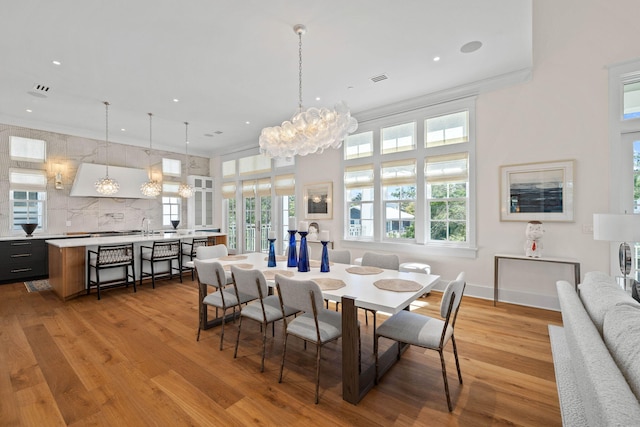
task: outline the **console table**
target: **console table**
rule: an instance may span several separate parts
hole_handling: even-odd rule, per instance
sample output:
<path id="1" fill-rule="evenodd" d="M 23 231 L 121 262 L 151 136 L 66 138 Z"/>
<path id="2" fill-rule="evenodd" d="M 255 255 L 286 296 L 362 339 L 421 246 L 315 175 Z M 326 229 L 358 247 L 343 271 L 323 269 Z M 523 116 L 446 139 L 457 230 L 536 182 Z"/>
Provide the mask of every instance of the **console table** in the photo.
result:
<path id="1" fill-rule="evenodd" d="M 553 263 L 572 265 L 574 268 L 574 284 L 576 291 L 581 278 L 580 267 L 580 263 L 577 259 L 569 258 L 543 257 L 538 258 L 523 256 L 525 255 L 507 254 L 495 254 L 494 261 L 494 306 L 496 305 L 498 298 L 499 270 L 499 266 L 500 260 L 514 260 L 529 261 Z"/>

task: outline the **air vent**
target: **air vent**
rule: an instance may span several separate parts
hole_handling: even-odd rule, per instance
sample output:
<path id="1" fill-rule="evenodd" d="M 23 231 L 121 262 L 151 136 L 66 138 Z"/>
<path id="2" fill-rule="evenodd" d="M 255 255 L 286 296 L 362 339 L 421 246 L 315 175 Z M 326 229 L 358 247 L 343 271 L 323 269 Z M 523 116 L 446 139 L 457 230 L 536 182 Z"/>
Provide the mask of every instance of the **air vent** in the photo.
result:
<path id="1" fill-rule="evenodd" d="M 369 79 L 374 83 L 377 83 L 388 79 L 388 76 L 385 74 L 379 74 L 381 75 L 374 76 Z"/>
<path id="2" fill-rule="evenodd" d="M 42 84 L 34 84 L 33 88 L 29 91 L 27 93 L 33 96 L 41 98 L 46 98 L 50 89 L 50 87 Z"/>

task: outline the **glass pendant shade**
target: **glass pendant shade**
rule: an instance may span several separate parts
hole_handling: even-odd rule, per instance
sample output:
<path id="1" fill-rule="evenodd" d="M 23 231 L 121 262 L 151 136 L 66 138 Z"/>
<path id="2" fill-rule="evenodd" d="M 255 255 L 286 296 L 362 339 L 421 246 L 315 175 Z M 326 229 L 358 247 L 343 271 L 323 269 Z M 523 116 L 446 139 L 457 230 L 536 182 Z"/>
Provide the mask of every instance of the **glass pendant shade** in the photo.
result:
<path id="1" fill-rule="evenodd" d="M 192 197 L 194 193 L 194 189 L 191 185 L 184 183 L 183 183 L 179 185 L 178 192 L 179 195 L 184 198 L 188 198 Z"/>
<path id="2" fill-rule="evenodd" d="M 105 108 L 105 113 L 106 131 L 105 135 L 106 147 L 106 176 L 103 178 L 97 180 L 94 185 L 97 192 L 104 195 L 112 195 L 116 194 L 119 190 L 119 185 L 117 181 L 109 177 L 109 170 L 108 151 L 109 147 L 108 132 L 108 112 L 109 102 L 104 102 Z"/>
<path id="3" fill-rule="evenodd" d="M 325 108 L 310 108 L 304 111 L 302 105 L 302 34 L 306 33 L 306 28 L 299 24 L 294 27 L 294 31 L 299 37 L 299 112 L 292 117 L 290 121 L 285 121 L 279 126 L 263 128 L 259 140 L 261 152 L 273 157 L 290 158 L 296 155 L 302 156 L 314 153 L 320 153 L 329 148 L 339 148 L 347 135 L 355 131 L 358 126 L 357 120 L 351 116 L 348 108 L 344 102 L 337 103 L 333 109 Z"/>
<path id="4" fill-rule="evenodd" d="M 157 197 L 162 191 L 162 187 L 160 183 L 152 179 L 152 174 L 149 157 L 151 156 L 152 148 L 152 113 L 148 113 L 149 117 L 150 132 L 149 133 L 150 137 L 149 139 L 148 166 L 149 181 L 142 184 L 140 190 L 143 195 L 147 197 Z"/>

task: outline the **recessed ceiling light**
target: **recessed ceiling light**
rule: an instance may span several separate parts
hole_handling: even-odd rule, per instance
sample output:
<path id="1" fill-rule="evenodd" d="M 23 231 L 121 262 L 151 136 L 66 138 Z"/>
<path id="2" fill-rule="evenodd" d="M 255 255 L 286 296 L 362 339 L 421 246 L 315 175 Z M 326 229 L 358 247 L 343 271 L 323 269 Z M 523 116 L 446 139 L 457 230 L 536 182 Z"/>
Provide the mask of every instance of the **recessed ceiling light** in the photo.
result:
<path id="1" fill-rule="evenodd" d="M 320 101 L 322 99 L 320 97 L 316 97 L 315 99 L 316 101 Z"/>
<path id="2" fill-rule="evenodd" d="M 32 111 L 31 109 L 26 109 L 25 111 L 29 113 L 33 112 Z"/>
<path id="3" fill-rule="evenodd" d="M 123 132 L 127 130 L 124 128 L 119 129 Z"/>
<path id="4" fill-rule="evenodd" d="M 175 103 L 179 102 L 179 99 L 175 98 L 173 100 L 174 104 Z"/>
<path id="5" fill-rule="evenodd" d="M 250 123 L 250 121 L 246 121 L 245 124 L 249 125 Z"/>
<path id="6" fill-rule="evenodd" d="M 459 50 L 463 53 L 470 53 L 474 52 L 478 50 L 483 46 L 482 42 L 478 41 L 472 41 L 463 45 Z"/>
<path id="7" fill-rule="evenodd" d="M 55 65 L 61 65 L 61 62 L 56 60 L 54 60 L 51 62 Z"/>
<path id="8" fill-rule="evenodd" d="M 441 58 L 439 56 L 435 56 L 433 59 L 434 62 L 436 62 L 440 61 Z"/>
<path id="9" fill-rule="evenodd" d="M 354 86 L 348 86 L 347 89 L 349 90 L 353 90 L 354 88 Z"/>

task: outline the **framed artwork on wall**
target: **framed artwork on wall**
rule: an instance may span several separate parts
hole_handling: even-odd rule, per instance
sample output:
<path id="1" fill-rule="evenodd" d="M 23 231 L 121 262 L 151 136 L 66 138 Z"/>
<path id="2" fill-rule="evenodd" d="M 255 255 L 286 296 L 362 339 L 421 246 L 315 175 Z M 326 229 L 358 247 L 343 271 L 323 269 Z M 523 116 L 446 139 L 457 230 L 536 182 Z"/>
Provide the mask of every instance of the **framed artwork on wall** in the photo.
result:
<path id="1" fill-rule="evenodd" d="M 573 206 L 574 168 L 574 160 L 564 160 L 551 162 L 508 165 L 501 167 L 501 221 L 561 221 L 570 222 L 574 220 Z"/>
<path id="2" fill-rule="evenodd" d="M 332 219 L 332 182 L 324 182 L 305 185 L 304 188 L 304 198 L 303 202 L 305 207 L 305 219 Z"/>

